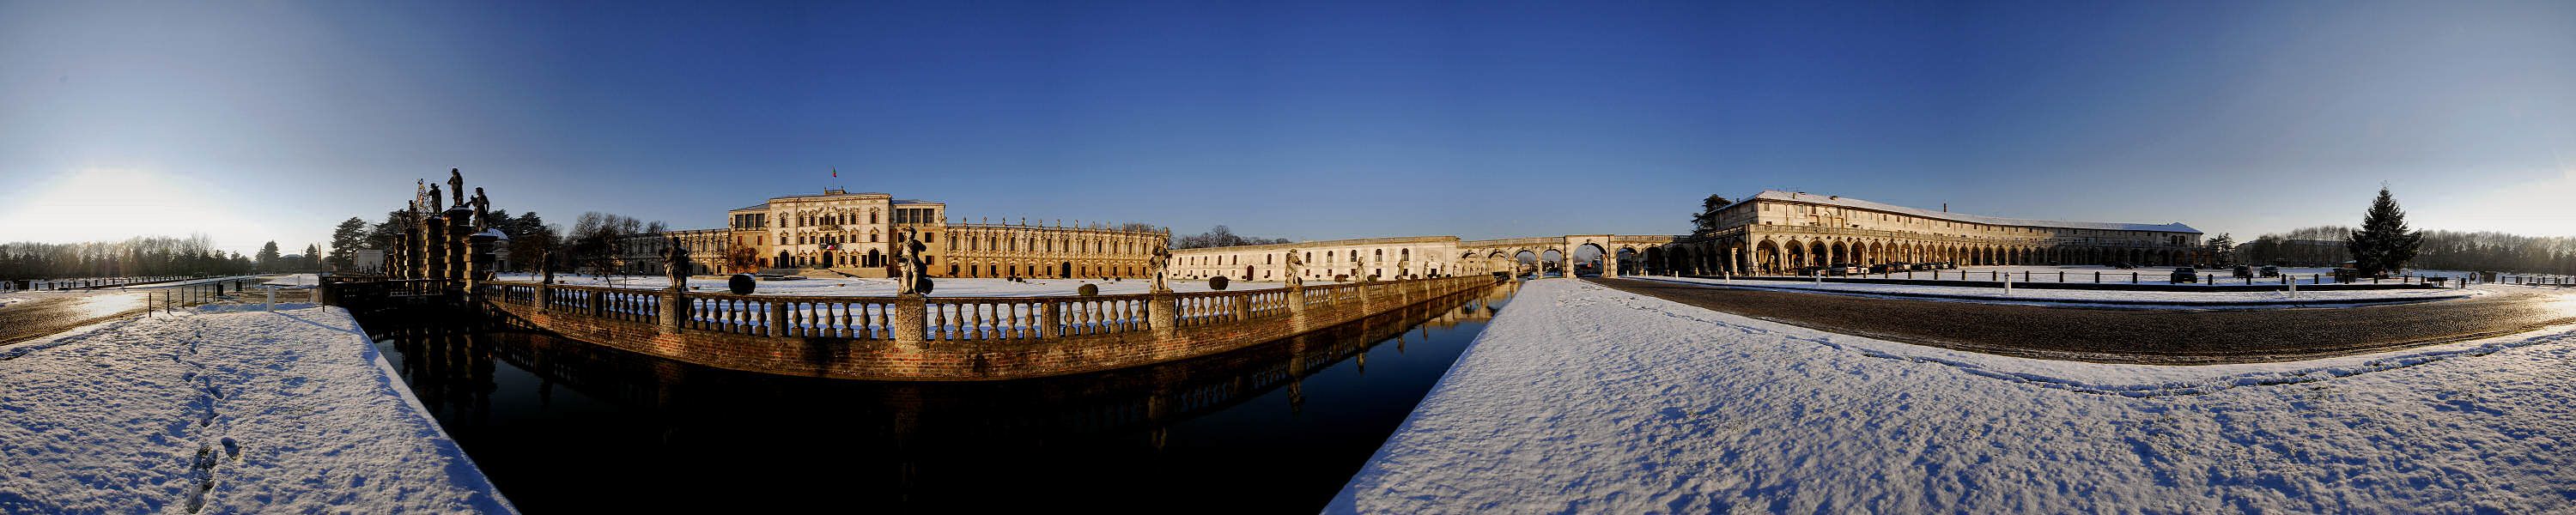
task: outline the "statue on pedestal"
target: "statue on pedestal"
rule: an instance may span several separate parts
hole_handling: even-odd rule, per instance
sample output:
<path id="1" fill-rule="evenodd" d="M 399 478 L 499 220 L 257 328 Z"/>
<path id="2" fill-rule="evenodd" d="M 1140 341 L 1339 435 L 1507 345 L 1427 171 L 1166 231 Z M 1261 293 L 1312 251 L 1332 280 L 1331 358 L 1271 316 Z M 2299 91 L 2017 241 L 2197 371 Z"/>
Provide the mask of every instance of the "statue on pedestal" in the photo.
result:
<path id="1" fill-rule="evenodd" d="M 903 240 L 896 250 L 895 257 L 901 269 L 901 276 L 898 280 L 899 294 L 908 295 L 926 295 L 932 290 L 932 283 L 926 274 L 927 260 L 925 254 L 928 248 L 919 238 L 919 230 L 907 228 L 904 233 Z"/>
<path id="2" fill-rule="evenodd" d="M 1290 288 L 1302 287 L 1302 269 L 1303 261 L 1298 249 L 1287 249 L 1287 255 L 1284 261 L 1285 282 Z"/>
<path id="3" fill-rule="evenodd" d="M 444 212 L 439 186 L 435 185 L 428 185 L 427 200 L 428 211 L 432 213 Z"/>
<path id="4" fill-rule="evenodd" d="M 669 238 L 665 248 L 661 252 L 666 270 L 666 274 L 672 285 L 671 290 L 676 291 L 686 291 L 685 282 L 688 276 L 688 252 L 682 245 L 681 239 L 675 236 Z"/>
<path id="5" fill-rule="evenodd" d="M 1166 269 L 1172 255 L 1166 246 L 1156 245 L 1149 260 L 1148 272 L 1152 278 L 1150 293 L 1171 293 L 1167 282 Z"/>
<path id="6" fill-rule="evenodd" d="M 467 204 L 464 195 L 464 189 L 463 182 L 461 175 L 457 169 L 451 168 L 451 176 L 447 182 L 450 194 L 454 197 L 452 204 L 458 207 L 463 207 Z"/>
<path id="7" fill-rule="evenodd" d="M 542 277 L 542 284 L 554 284 L 554 278 L 555 252 L 551 249 L 546 249 L 539 253 L 538 270 Z"/>
<path id="8" fill-rule="evenodd" d="M 475 212 L 476 229 L 484 229 L 494 227 L 491 218 L 491 213 L 489 209 L 489 201 L 481 187 L 476 187 L 471 202 Z"/>

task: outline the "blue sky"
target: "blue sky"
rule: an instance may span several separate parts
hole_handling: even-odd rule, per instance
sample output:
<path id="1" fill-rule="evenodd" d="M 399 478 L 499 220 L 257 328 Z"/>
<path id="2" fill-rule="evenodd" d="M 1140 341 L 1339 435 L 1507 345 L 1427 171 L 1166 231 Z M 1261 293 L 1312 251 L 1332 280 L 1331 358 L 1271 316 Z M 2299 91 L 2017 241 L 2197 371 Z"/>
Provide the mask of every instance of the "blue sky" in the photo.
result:
<path id="1" fill-rule="evenodd" d="M 2576 62 L 2576 3 L 2072 2 L 1841 4 L 1212 3 L 1208 2 L 706 4 L 467 2 L 0 2 L 0 196 L 0 240 L 63 240 L 206 232 L 230 249 L 323 242 L 337 219 L 377 218 L 406 199 L 413 181 L 460 167 L 502 207 L 566 222 L 584 210 L 624 213 L 688 228 L 720 226 L 723 210 L 833 186 L 948 202 L 953 215 L 1153 223 L 1192 233 L 1222 223 L 1242 234 L 1306 239 L 1449 234 L 1472 238 L 1589 233 L 1681 233 L 1700 196 L 1789 189 L 1998 216 L 2186 224 L 2240 235 L 2356 220 L 2380 182 L 2391 184 L 2419 227 L 2576 235 Z"/>

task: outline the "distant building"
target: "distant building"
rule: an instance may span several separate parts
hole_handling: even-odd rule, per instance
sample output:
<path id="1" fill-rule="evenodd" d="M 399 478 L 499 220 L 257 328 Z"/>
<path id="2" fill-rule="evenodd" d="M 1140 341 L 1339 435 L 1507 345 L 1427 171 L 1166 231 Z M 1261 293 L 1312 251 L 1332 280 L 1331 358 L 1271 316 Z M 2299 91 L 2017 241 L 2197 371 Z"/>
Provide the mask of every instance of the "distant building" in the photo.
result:
<path id="1" fill-rule="evenodd" d="M 1693 264 L 1676 268 L 1706 270 L 1725 269 L 1766 273 L 1788 272 L 1801 267 L 1836 263 L 1953 262 L 1969 265 L 2030 264 L 2100 264 L 2116 262 L 2162 265 L 2198 262 L 2206 257 L 2199 247 L 2200 231 L 2180 223 L 2160 224 L 2062 221 L 1992 217 L 1891 205 L 1837 196 L 1796 192 L 1766 191 L 1718 210 L 1717 229 L 1691 236 L 1693 245 L 1682 250 Z"/>
<path id="2" fill-rule="evenodd" d="M 630 237 L 618 243 L 616 268 L 620 273 L 661 274 L 660 253 L 671 237 L 679 237 L 689 251 L 694 275 L 725 272 L 737 257 L 754 269 L 828 269 L 862 277 L 889 277 L 897 274 L 896 249 L 906 230 L 917 231 L 925 246 L 926 274 L 936 277 L 1142 277 L 1154 247 L 1168 243 L 1168 231 L 1121 229 L 1097 225 L 1085 227 L 1031 223 L 949 221 L 944 203 L 897 199 L 883 193 L 852 193 L 835 189 L 820 194 L 773 197 L 763 204 L 729 210 L 726 228 L 673 231 Z"/>

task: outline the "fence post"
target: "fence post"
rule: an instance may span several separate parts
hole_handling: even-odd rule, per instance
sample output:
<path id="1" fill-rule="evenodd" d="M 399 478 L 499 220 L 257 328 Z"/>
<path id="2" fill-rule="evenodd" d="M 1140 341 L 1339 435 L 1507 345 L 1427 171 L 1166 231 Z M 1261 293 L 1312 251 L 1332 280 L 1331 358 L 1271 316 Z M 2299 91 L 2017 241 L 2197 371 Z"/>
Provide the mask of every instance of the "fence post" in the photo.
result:
<path id="1" fill-rule="evenodd" d="M 2132 284 L 2139 284 L 2139 272 L 2132 272 Z"/>

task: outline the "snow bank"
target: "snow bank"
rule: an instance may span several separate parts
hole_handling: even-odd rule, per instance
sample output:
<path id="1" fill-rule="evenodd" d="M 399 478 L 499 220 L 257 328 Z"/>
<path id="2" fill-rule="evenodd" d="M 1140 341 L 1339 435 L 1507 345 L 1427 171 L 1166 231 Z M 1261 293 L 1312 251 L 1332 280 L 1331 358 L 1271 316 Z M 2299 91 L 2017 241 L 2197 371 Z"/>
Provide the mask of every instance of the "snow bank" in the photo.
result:
<path id="1" fill-rule="evenodd" d="M 262 313 L 227 306 L 109 322 L 6 348 L 0 355 L 0 513 L 254 512 L 505 513 L 514 511 L 409 393 L 345 312 L 332 307 Z"/>
<path id="2" fill-rule="evenodd" d="M 293 274 L 260 283 L 268 286 L 287 287 L 293 289 L 313 288 L 319 285 L 318 274 Z"/>
<path id="3" fill-rule="evenodd" d="M 2576 418 L 2576 376 L 2565 372 L 2576 355 L 2576 332 L 2561 329 L 2394 352 L 2302 362 L 2184 367 L 2063 362 L 1985 355 L 1833 334 L 1726 314 L 1572 281 L 1536 281 L 1527 285 L 1326 511 L 1383 513 L 1890 512 L 2054 513 L 2075 512 L 2533 512 L 2567 508 L 2576 495 L 2576 455 L 2565 452 L 2564 430 Z"/>
<path id="4" fill-rule="evenodd" d="M 2384 301 L 2390 303 L 2419 302 L 2463 298 L 2492 293 L 2491 289 L 2485 286 L 2462 289 L 2336 290 L 2320 291 L 2303 289 L 2294 297 L 2286 291 L 2263 292 L 2199 291 L 2166 292 L 2160 291 L 2062 290 L 2053 289 L 2015 288 L 2008 297 L 2001 288 L 1901 284 L 1850 283 L 1765 280 L 1734 280 L 1652 276 L 1639 276 L 1634 279 L 1729 287 L 1823 292 L 1848 294 L 1933 295 L 1977 298 L 1973 299 L 1929 299 L 1978 302 L 1987 299 L 1997 303 L 2012 303 L 2016 301 L 2045 301 L 2050 304 L 2073 302 L 2170 303 L 2153 305 L 2126 305 L 2122 307 L 2190 307 L 2194 303 L 2229 302 L 2269 302 L 2290 303 L 2327 300 L 2343 302 Z"/>

